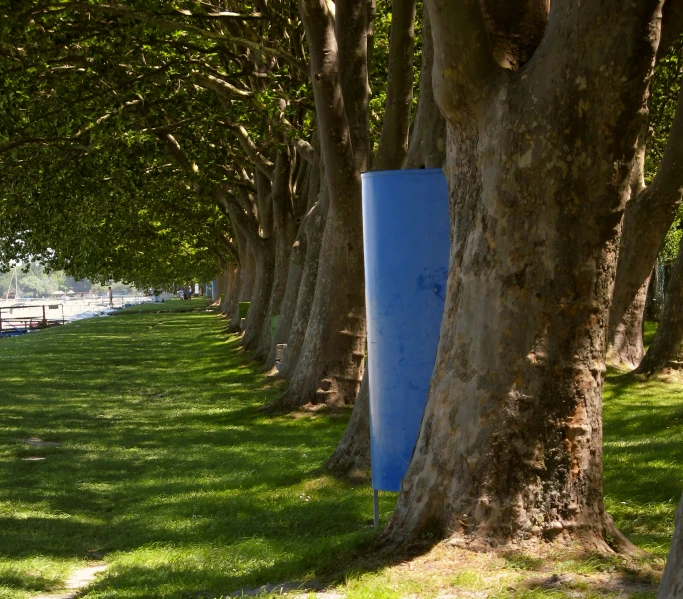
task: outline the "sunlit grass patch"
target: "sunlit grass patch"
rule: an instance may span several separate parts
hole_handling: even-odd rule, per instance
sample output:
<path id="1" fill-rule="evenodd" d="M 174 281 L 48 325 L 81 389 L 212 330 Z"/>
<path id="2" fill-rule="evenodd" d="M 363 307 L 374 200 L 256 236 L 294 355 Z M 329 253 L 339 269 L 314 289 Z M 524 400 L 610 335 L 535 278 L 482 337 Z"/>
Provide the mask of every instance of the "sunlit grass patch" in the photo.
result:
<path id="1" fill-rule="evenodd" d="M 469 570 L 463 570 L 451 577 L 448 582 L 451 586 L 469 589 L 476 589 L 482 587 L 482 576 L 477 572 Z"/>
<path id="2" fill-rule="evenodd" d="M 609 371 L 604 391 L 604 463 L 606 508 L 613 516 L 618 527 L 637 544 L 647 551 L 659 557 L 665 557 L 673 534 L 674 514 L 683 490 L 683 384 L 676 380 L 655 377 L 649 378 Z"/>
<path id="3" fill-rule="evenodd" d="M 42 556 L 20 558 L 0 558 L 0 598 L 28 598 L 39 592 L 57 588 L 61 582 L 77 564 L 77 560 L 47 560 Z"/>
<path id="4" fill-rule="evenodd" d="M 90 562 L 92 555 L 102 555 L 110 565 L 86 597 L 170 597 L 204 593 L 219 596 L 245 586 L 318 574 L 339 556 L 375 534 L 368 522 L 372 513 L 371 493 L 365 488 L 351 489 L 336 479 L 312 473 L 330 453 L 343 432 L 346 418 L 321 416 L 300 421 L 263 416 L 254 409 L 277 397 L 283 385 L 258 374 L 258 365 L 251 364 L 238 341 L 223 334 L 224 321 L 201 300 L 131 307 L 118 312 L 116 318 L 97 318 L 0 343 L 0 539 L 0 557 L 7 565 L 0 583 L 0 597 L 16 599 L 30 591 L 58 589 L 71 569 Z M 19 440 L 31 437 L 59 441 L 58 447 L 28 447 Z M 25 462 L 20 458 L 33 454 L 46 458 L 41 462 Z"/>

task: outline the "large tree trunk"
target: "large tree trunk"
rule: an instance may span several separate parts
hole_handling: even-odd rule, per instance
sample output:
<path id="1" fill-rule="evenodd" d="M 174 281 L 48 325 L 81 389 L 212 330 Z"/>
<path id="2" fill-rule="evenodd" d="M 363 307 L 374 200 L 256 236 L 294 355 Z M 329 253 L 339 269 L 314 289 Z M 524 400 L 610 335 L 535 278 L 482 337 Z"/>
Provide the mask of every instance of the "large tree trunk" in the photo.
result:
<path id="1" fill-rule="evenodd" d="M 258 238 L 253 245 L 255 260 L 255 275 L 253 289 L 250 300 L 249 310 L 247 315 L 245 332 L 242 342 L 245 348 L 253 352 L 257 350 L 261 334 L 269 313 L 269 302 L 274 278 L 275 258 L 275 241 L 272 237 L 268 239 Z"/>
<path id="2" fill-rule="evenodd" d="M 315 218 L 316 206 L 320 190 L 320 163 L 316 152 L 314 152 L 311 163 L 307 168 L 306 180 L 303 191 L 306 195 L 306 210 L 300 222 L 296 238 L 291 250 L 285 295 L 282 301 L 278 324 L 266 363 L 266 367 L 270 369 L 275 365 L 275 352 L 278 344 L 287 344 L 290 336 L 297 311 L 300 304 L 307 304 L 310 310 L 314 289 L 314 283 L 307 288 L 308 297 L 303 297 L 302 291 L 304 287 L 302 283 L 305 272 L 309 245 L 309 237 L 314 234 L 321 241 L 323 227 L 316 224 L 310 226 L 309 222 Z M 319 242 L 315 261 L 317 273 L 317 257 L 319 253 Z M 280 375 L 285 376 L 281 361 Z M 303 332 L 299 344 L 299 348 L 303 340 Z M 291 350 L 288 345 L 285 355 Z M 308 318 L 308 312 L 305 318 L 306 323 Z"/>
<path id="3" fill-rule="evenodd" d="M 389 79 L 387 93 L 387 105 L 378 152 L 373 163 L 373 170 L 393 170 L 401 168 L 402 161 L 407 160 L 408 136 L 413 90 L 413 41 L 415 10 L 415 0 L 394 0 L 390 45 Z M 351 418 L 343 436 L 332 455 L 323 466 L 335 474 L 354 477 L 370 468 L 369 377 L 366 365 L 358 396 L 355 401 Z M 439 121 L 445 139 L 445 122 L 433 98 L 431 81 L 432 43 L 428 19 L 424 18 L 423 30 L 423 67 L 428 72 L 422 74 L 420 81 L 421 88 L 418 103 L 418 111 L 423 123 L 431 124 L 418 130 L 417 135 L 432 133 L 439 128 L 430 125 Z M 418 156 L 424 161 L 426 152 L 430 154 L 430 160 L 437 159 L 438 152 L 431 152 L 434 147 L 430 140 L 424 139 L 419 145 L 419 150 L 413 152 L 413 159 Z M 418 147 L 417 143 L 412 139 L 409 147 Z M 445 154 L 445 150 L 441 155 L 441 167 Z M 418 164 L 407 168 L 420 168 Z"/>
<path id="4" fill-rule="evenodd" d="M 680 204 L 683 187 L 683 85 L 679 94 L 676 113 L 662 162 L 651 185 L 645 188 L 643 178 L 645 154 L 645 146 L 641 136 L 637 166 L 636 181 L 631 181 L 635 199 L 628 204 L 625 212 L 614 291 L 609 320 L 609 343 L 616 348 L 620 342 L 617 338 L 619 328 L 628 327 L 628 322 L 623 322 L 627 312 L 631 313 L 639 307 L 632 305 L 650 275 L 665 237 L 673 222 Z"/>
<path id="5" fill-rule="evenodd" d="M 304 242 L 305 237 L 300 231 L 291 250 L 286 282 L 286 289 L 281 303 L 278 321 L 266 361 L 265 370 L 269 371 L 275 366 L 276 358 L 276 349 L 278 344 L 286 344 L 288 339 L 295 313 L 305 262 L 306 248 Z"/>
<path id="6" fill-rule="evenodd" d="M 280 373 L 282 377 L 290 379 L 294 376 L 304 344 L 314 298 L 318 274 L 319 262 L 329 203 L 329 195 L 325 179 L 321 176 L 320 187 L 317 201 L 302 221 L 300 231 L 304 235 L 305 260 L 297 297 L 297 303 L 287 341 L 287 347 L 280 366 Z M 321 173 L 325 172 L 321 165 Z"/>
<path id="7" fill-rule="evenodd" d="M 236 281 L 235 270 L 235 264 L 228 263 L 224 271 L 219 274 L 217 278 L 217 290 L 218 296 L 217 300 L 219 303 L 222 312 L 224 313 L 223 308 L 226 304 L 226 299 L 234 294 Z M 221 296 L 223 296 L 223 300 L 221 303 Z"/>
<path id="8" fill-rule="evenodd" d="M 227 283 L 225 271 L 221 271 L 216 274 L 215 279 L 215 294 L 212 285 L 212 303 L 216 301 L 222 310 L 221 294 L 226 294 Z"/>
<path id="9" fill-rule="evenodd" d="M 400 168 L 408 151 L 409 129 L 413 95 L 414 25 L 416 13 L 416 0 L 392 0 L 392 20 L 390 34 L 388 77 L 384 118 L 377 154 L 373 162 L 373 170 L 391 170 Z"/>
<path id="10" fill-rule="evenodd" d="M 296 236 L 296 225 L 293 218 L 292 209 L 292 188 L 291 183 L 292 165 L 291 158 L 288 152 L 280 152 L 277 156 L 272 194 L 273 233 L 274 253 L 272 282 L 266 317 L 261 330 L 255 355 L 259 359 L 266 361 L 274 344 L 271 331 L 271 318 L 280 314 L 280 309 L 287 285 L 289 262 L 293 243 Z M 266 364 L 266 368 L 270 369 L 271 365 Z"/>
<path id="11" fill-rule="evenodd" d="M 604 509 L 602 481 L 602 430 L 601 395 L 605 366 L 605 330 L 615 268 L 620 219 L 629 193 L 629 179 L 636 141 L 646 107 L 646 93 L 658 38 L 659 6 L 649 0 L 625 4 L 617 1 L 585 4 L 553 3 L 544 40 L 525 68 L 515 72 L 501 68 L 494 60 L 479 3 L 447 0 L 428 0 L 435 47 L 435 95 L 448 120 L 447 174 L 451 201 L 452 242 L 447 293 L 435 368 L 416 448 L 386 535 L 395 543 L 418 538 L 427 530 L 469 541 L 505 543 L 513 539 L 571 537 L 589 548 L 608 551 L 607 536 L 626 546 L 628 542 L 616 533 Z"/>
<path id="12" fill-rule="evenodd" d="M 403 168 L 417 169 L 422 168 L 440 168 L 444 166 L 446 151 L 446 122 L 436 102 L 432 85 L 432 78 L 434 54 L 433 44 L 428 10 L 424 5 L 423 10 L 423 41 L 419 89 L 418 104 L 410 137 L 410 141 Z"/>
<path id="13" fill-rule="evenodd" d="M 242 278 L 242 267 L 238 265 L 234 272 L 232 287 L 230 293 L 225 295 L 221 309 L 221 312 L 229 318 L 228 329 L 229 332 L 239 332 L 239 322 L 235 323 L 234 318 L 235 314 L 238 309 L 239 298 L 242 284 L 241 282 Z"/>
<path id="14" fill-rule="evenodd" d="M 301 354 L 289 388 L 277 404 L 289 408 L 310 403 L 325 403 L 331 406 L 338 406 L 352 403 L 357 394 L 362 374 L 365 334 L 364 288 L 356 282 L 363 276 L 362 265 L 362 238 L 358 240 L 361 224 L 357 222 L 356 227 L 346 226 L 342 217 L 330 205 L 323 237 L 314 296 Z"/>
<path id="15" fill-rule="evenodd" d="M 618 365 L 624 365 L 633 369 L 639 365 L 644 355 L 643 334 L 643 327 L 645 308 L 650 279 L 649 275 L 619 323 L 611 334 L 607 358 L 610 363 Z"/>
<path id="16" fill-rule="evenodd" d="M 292 407 L 312 402 L 339 406 L 355 401 L 362 375 L 365 335 L 364 289 L 360 172 L 367 167 L 369 150 L 367 67 L 367 2 L 359 0 L 337 0 L 334 18 L 325 0 L 300 0 L 300 10 L 311 52 L 311 67 L 318 129 L 330 200 L 321 252 L 315 293 L 303 348 L 290 388 L 277 404 Z"/>
<path id="17" fill-rule="evenodd" d="M 678 370 L 683 370 L 683 255 L 679 245 L 679 250 L 666 291 L 664 305 L 655 336 L 646 354 L 637 370 L 638 373 L 651 374 L 669 369 Z"/>
<path id="18" fill-rule="evenodd" d="M 234 290 L 236 283 L 236 268 L 235 264 L 229 263 L 226 271 L 224 274 L 227 280 L 226 291 L 226 296 L 232 294 Z"/>
<path id="19" fill-rule="evenodd" d="M 235 292 L 225 299 L 230 302 L 226 306 L 226 313 L 230 319 L 228 328 L 228 332 L 240 332 L 239 302 L 249 301 L 253 290 L 255 276 L 256 264 L 253 252 L 250 244 L 247 238 L 238 227 L 234 227 L 235 235 L 237 241 L 240 258 L 240 264 L 237 275 L 239 280 L 234 286 Z"/>
<path id="20" fill-rule="evenodd" d="M 665 569 L 657 596 L 657 599 L 683 599 L 683 496 L 677 511 L 675 528 L 671 546 L 669 552 Z"/>
<path id="21" fill-rule="evenodd" d="M 371 466 L 370 457 L 370 408 L 368 372 L 366 368 L 361 384 L 360 390 L 356 399 L 350 421 L 341 440 L 333 453 L 324 464 L 324 468 L 338 475 L 353 478 L 360 478 L 366 476 Z"/>

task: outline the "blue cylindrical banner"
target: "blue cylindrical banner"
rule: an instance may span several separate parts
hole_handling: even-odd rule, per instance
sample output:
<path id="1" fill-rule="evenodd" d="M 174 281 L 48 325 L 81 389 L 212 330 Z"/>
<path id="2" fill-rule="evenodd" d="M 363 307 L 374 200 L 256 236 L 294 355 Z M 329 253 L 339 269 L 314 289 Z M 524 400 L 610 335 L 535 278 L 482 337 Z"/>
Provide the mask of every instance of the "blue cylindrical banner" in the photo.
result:
<path id="1" fill-rule="evenodd" d="M 435 360 L 444 305 L 450 248 L 450 229 L 447 182 L 441 169 L 423 169 L 363 173 L 363 221 L 368 332 L 368 353 L 371 417 L 372 483 L 375 490 L 398 491 L 415 447 Z"/>

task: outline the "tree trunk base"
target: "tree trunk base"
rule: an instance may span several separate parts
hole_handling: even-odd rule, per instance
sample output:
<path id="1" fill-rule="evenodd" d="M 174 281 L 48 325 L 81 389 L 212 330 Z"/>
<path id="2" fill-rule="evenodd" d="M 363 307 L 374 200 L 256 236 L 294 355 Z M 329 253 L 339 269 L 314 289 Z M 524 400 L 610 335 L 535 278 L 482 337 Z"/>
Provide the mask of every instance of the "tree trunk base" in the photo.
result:
<path id="1" fill-rule="evenodd" d="M 668 556 L 667 562 L 658 593 L 657 599 L 680 599 L 683 595 L 683 497 L 677 511 L 675 525 L 674 534 Z"/>
<path id="2" fill-rule="evenodd" d="M 619 531 L 610 515 L 606 513 L 605 516 L 605 528 L 609 543 L 609 547 L 617 554 L 639 557 L 646 557 L 651 555 L 639 548 L 628 539 L 624 534 Z"/>
<path id="3" fill-rule="evenodd" d="M 606 514 L 604 525 L 604 537 L 596 532 L 588 531 L 570 531 L 566 529 L 538 530 L 528 537 L 515 539 L 480 533 L 466 534 L 460 531 L 455 532 L 441 541 L 447 546 L 483 553 L 483 552 L 518 551 L 522 549 L 533 549 L 559 547 L 564 551 L 570 548 L 592 554 L 612 555 L 616 554 L 638 558 L 652 556 L 635 545 L 622 533 L 616 527 L 610 515 Z M 439 539 L 440 534 L 428 534 L 432 531 L 425 531 L 420 538 L 401 538 L 388 527 L 378 539 L 379 546 L 385 550 L 400 551 L 415 544 L 420 544 L 427 538 Z"/>
<path id="4" fill-rule="evenodd" d="M 353 482 L 363 482 L 369 479 L 371 463 L 370 456 L 370 421 L 369 398 L 369 385 L 368 372 L 366 368 L 350 420 L 343 437 L 333 453 L 324 464 L 322 468 L 336 476 L 345 478 Z"/>
<path id="5" fill-rule="evenodd" d="M 609 326 L 615 329 L 610 331 L 610 343 L 607 355 L 607 362 L 615 366 L 626 366 L 633 370 L 638 367 L 644 357 L 643 332 L 644 313 L 650 277 L 648 277 L 629 307 L 624 313 L 621 322 L 614 326 L 611 321 Z"/>
<path id="6" fill-rule="evenodd" d="M 634 373 L 646 376 L 648 378 L 655 375 L 670 376 L 678 378 L 683 377 L 683 361 L 679 360 L 666 360 L 658 361 L 645 359 L 634 372 Z"/>
<path id="7" fill-rule="evenodd" d="M 286 413 L 294 411 L 308 405 L 315 405 L 310 402 L 303 401 L 299 394 L 288 389 L 279 397 L 275 400 L 257 409 L 259 412 L 270 413 Z"/>

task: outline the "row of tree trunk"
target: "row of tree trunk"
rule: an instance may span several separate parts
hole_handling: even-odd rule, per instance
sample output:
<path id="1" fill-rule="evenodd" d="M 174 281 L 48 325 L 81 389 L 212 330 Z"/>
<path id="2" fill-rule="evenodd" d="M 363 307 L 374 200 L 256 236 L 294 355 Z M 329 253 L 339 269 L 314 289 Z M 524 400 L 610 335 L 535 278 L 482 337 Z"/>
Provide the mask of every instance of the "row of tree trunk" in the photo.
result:
<path id="1" fill-rule="evenodd" d="M 415 2 L 394 2 L 386 114 L 378 150 L 373 160 L 369 145 L 368 59 L 371 39 L 371 3 L 337 0 L 333 13 L 324 0 L 300 0 L 300 11 L 308 43 L 316 117 L 316 139 L 302 145 L 290 144 L 269 158 L 254 156 L 255 173 L 238 192 L 219 194 L 231 216 L 239 249 L 239 265 L 223 307 L 237 329 L 237 302 L 251 301 L 243 344 L 272 369 L 277 343 L 287 343 L 280 372 L 291 384 L 276 406 L 288 409 L 310 403 L 355 407 L 348 429 L 327 466 L 348 473 L 366 469 L 369 462 L 368 384 L 363 384 L 365 331 L 360 172 L 373 168 L 445 166 L 451 194 L 452 244 L 446 306 L 431 388 L 415 452 L 385 538 L 393 543 L 411 541 L 428 531 L 491 544 L 529 538 L 570 538 L 596 550 L 636 550 L 615 528 L 604 508 L 602 482 L 602 388 L 608 347 L 613 360 L 636 366 L 642 359 L 642 318 L 648 281 L 660 247 L 681 200 L 683 108 L 681 96 L 666 152 L 652 184 L 644 183 L 649 82 L 655 62 L 667 51 L 660 4 L 639 0 L 628 6 L 568 8 L 553 20 L 549 2 L 528 2 L 511 11 L 498 2 L 426 1 L 419 103 L 409 139 Z M 649 373 L 683 363 L 683 260 L 675 265 L 657 336 L 640 369 Z M 277 314 L 280 322 L 271 340 L 269 319 Z"/>

